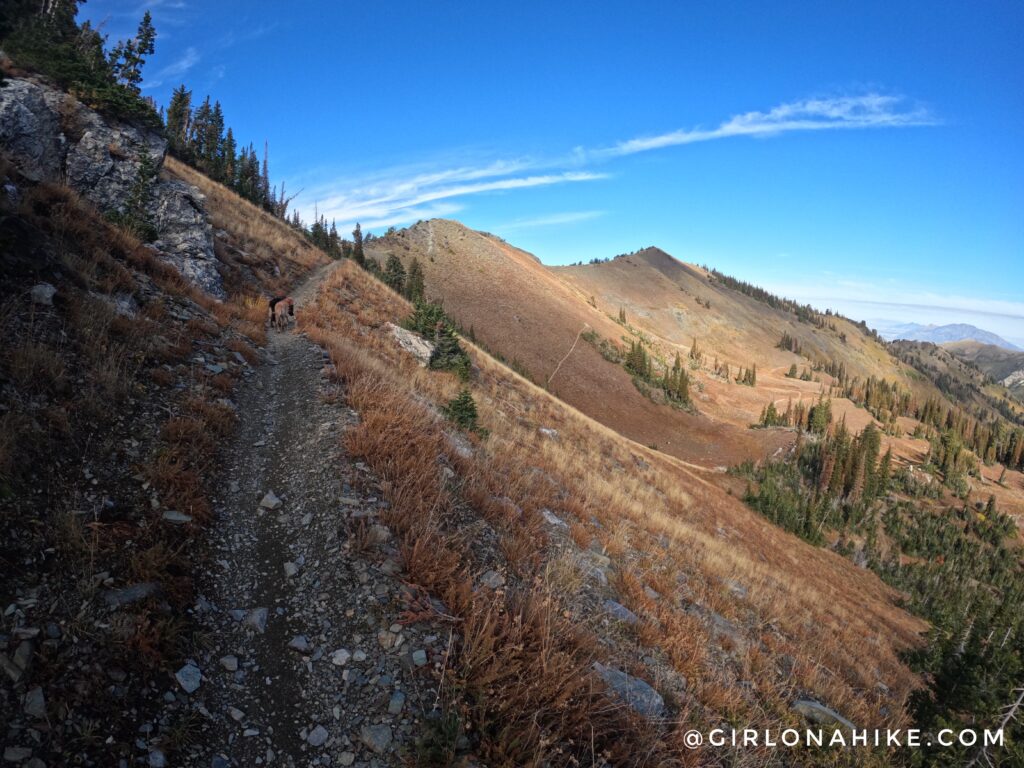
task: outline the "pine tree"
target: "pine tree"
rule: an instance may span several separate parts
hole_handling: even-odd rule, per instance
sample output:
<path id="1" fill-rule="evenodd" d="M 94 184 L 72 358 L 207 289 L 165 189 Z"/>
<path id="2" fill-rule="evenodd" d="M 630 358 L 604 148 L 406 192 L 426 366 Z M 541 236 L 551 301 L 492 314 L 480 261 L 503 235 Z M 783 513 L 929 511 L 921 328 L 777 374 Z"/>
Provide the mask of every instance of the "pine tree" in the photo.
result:
<path id="1" fill-rule="evenodd" d="M 137 95 L 141 92 L 140 85 L 142 81 L 142 69 L 145 63 L 145 57 L 154 54 L 156 33 L 150 12 L 146 11 L 139 25 L 136 36 L 131 40 L 119 42 L 112 50 L 109 57 L 109 66 L 114 75 L 115 79 L 133 93 Z"/>
<path id="2" fill-rule="evenodd" d="M 620 306 L 619 313 L 619 322 L 625 325 L 627 321 L 626 318 L 625 308 Z"/>
<path id="3" fill-rule="evenodd" d="M 465 381 L 469 379 L 471 368 L 469 357 L 459 344 L 457 336 L 452 328 L 439 321 L 436 328 L 434 340 L 435 347 L 429 360 L 429 368 L 437 370 L 450 370 L 456 373 L 461 380 Z"/>
<path id="4" fill-rule="evenodd" d="M 260 176 L 259 193 L 259 203 L 264 207 L 271 209 L 273 201 L 271 197 L 271 189 L 269 177 L 269 143 L 265 141 L 264 152 Z"/>
<path id="5" fill-rule="evenodd" d="M 221 151 L 222 164 L 222 176 L 225 184 L 233 188 L 235 187 L 237 178 L 237 148 L 232 129 L 229 127 L 224 138 Z"/>
<path id="6" fill-rule="evenodd" d="M 149 206 L 151 201 L 153 184 L 157 175 L 157 165 L 147 152 L 143 151 L 140 156 L 136 176 L 131 188 L 123 210 L 108 214 L 108 218 L 140 239 L 148 242 L 156 239 L 157 233 L 152 222 Z"/>
<path id="7" fill-rule="evenodd" d="M 206 170 L 205 161 L 208 151 L 205 143 L 210 133 L 210 126 L 212 118 L 212 108 L 208 95 L 201 104 L 193 113 L 189 128 L 189 152 L 192 158 L 202 170 Z"/>
<path id="8" fill-rule="evenodd" d="M 478 413 L 474 399 L 468 388 L 463 387 L 457 396 L 448 402 L 442 409 L 448 419 L 464 430 L 471 431 L 478 431 Z"/>
<path id="9" fill-rule="evenodd" d="M 411 261 L 404 289 L 404 293 L 407 299 L 413 302 L 423 301 L 425 288 L 425 281 L 423 271 L 420 262 L 414 257 Z"/>
<path id="10" fill-rule="evenodd" d="M 406 271 L 400 259 L 394 254 L 389 254 L 385 266 L 383 273 L 383 279 L 385 283 L 395 291 L 399 293 L 403 292 L 406 278 Z"/>
<path id="11" fill-rule="evenodd" d="M 191 117 L 191 100 L 192 94 L 183 84 L 174 89 L 166 114 L 166 131 L 171 152 L 177 156 L 188 160 L 188 147 Z"/>
<path id="12" fill-rule="evenodd" d="M 361 267 L 366 267 L 366 261 L 363 249 L 363 237 L 360 224 L 356 223 L 353 233 L 353 239 L 352 258 Z"/>

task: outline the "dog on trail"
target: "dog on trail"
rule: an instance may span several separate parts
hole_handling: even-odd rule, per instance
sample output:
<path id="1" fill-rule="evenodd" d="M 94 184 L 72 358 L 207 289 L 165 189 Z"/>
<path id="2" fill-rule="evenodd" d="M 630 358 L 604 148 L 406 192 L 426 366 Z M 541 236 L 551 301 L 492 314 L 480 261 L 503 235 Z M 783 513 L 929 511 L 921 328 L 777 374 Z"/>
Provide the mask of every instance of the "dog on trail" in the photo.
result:
<path id="1" fill-rule="evenodd" d="M 280 296 L 272 298 L 269 305 L 269 310 L 270 326 L 280 331 L 284 331 L 290 322 L 294 322 L 295 317 L 294 300 L 289 296 Z"/>

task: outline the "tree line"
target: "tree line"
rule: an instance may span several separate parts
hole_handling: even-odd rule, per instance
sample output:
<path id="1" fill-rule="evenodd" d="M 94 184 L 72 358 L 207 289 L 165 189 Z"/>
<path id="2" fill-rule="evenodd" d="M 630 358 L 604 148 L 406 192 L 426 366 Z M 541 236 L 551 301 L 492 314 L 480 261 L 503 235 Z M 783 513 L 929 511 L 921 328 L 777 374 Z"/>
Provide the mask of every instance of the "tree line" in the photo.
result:
<path id="1" fill-rule="evenodd" d="M 78 25 L 76 18 L 81 0 L 5 0 L 0 11 L 0 46 L 20 67 L 40 73 L 50 78 L 84 104 L 114 117 L 136 120 L 151 126 L 159 125 L 159 118 L 153 102 L 141 96 L 142 71 L 147 58 L 155 52 L 156 31 L 149 11 L 144 12 L 134 37 L 107 46 L 108 38 L 88 22 Z"/>

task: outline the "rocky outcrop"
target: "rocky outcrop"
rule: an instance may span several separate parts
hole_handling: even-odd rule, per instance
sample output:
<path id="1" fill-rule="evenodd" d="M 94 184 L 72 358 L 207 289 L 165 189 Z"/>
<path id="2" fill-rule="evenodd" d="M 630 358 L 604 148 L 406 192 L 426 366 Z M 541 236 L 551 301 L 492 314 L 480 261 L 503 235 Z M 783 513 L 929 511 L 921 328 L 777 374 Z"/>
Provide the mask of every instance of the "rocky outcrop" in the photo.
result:
<path id="1" fill-rule="evenodd" d="M 415 333 L 388 322 L 387 327 L 391 332 L 401 348 L 417 359 L 423 368 L 428 364 L 434 349 L 434 344 Z"/>
<path id="2" fill-rule="evenodd" d="M 73 97 L 44 84 L 24 79 L 9 79 L 0 88 L 0 149 L 30 181 L 64 183 L 105 212 L 123 211 L 138 178 L 141 159 L 147 156 L 158 169 L 167 151 L 167 142 L 156 130 L 106 117 L 79 103 Z M 212 232 L 199 191 L 179 181 L 159 180 L 153 186 L 150 213 L 159 238 L 153 246 L 190 281 L 218 298 L 224 298 L 222 281 L 216 266 Z"/>
<path id="3" fill-rule="evenodd" d="M 67 148 L 67 141 L 61 129 L 60 118 L 54 104 L 54 92 L 25 80 L 9 80 L 0 89 L 0 146 L 26 177 L 33 181 L 51 181 L 59 178 Z"/>
<path id="4" fill-rule="evenodd" d="M 161 180 L 154 187 L 151 206 L 152 221 L 160 237 L 153 244 L 186 278 L 207 292 L 219 298 L 224 298 L 222 280 L 217 268 L 217 261 L 214 250 L 213 230 L 207 218 L 204 207 L 205 198 L 196 187 L 174 180 Z"/>
<path id="5" fill-rule="evenodd" d="M 65 163 L 66 183 L 103 210 L 122 210 L 138 177 L 140 161 L 145 153 L 158 168 L 166 152 L 166 141 L 156 132 L 139 129 L 133 126 L 108 122 L 95 112 L 79 106 L 72 114 L 76 129 L 81 131 L 81 138 L 69 148 Z"/>
<path id="6" fill-rule="evenodd" d="M 16 79 L 6 82 L 0 90 L 0 145 L 27 178 L 34 181 L 63 182 L 105 211 L 123 210 L 137 176 L 140 160 L 144 152 L 159 167 L 166 151 L 166 142 L 156 131 L 108 119 L 79 103 L 72 97 L 48 86 L 28 80 Z"/>

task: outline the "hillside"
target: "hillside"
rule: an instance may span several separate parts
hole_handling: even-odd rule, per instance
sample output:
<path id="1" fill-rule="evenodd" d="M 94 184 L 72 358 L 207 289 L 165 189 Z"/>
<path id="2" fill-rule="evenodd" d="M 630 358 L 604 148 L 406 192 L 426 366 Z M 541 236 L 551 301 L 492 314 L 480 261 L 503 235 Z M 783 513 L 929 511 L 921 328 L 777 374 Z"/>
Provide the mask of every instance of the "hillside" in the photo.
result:
<path id="1" fill-rule="evenodd" d="M 589 304 L 588 297 L 532 256 L 490 235 L 478 233 L 450 220 L 431 220 L 366 244 L 367 256 L 383 262 L 392 252 L 408 265 L 414 257 L 423 265 L 428 295 L 440 300 L 466 333 L 569 404 L 638 443 L 657 446 L 660 450 L 705 467 L 728 466 L 776 449 L 791 440 L 787 435 L 754 435 L 746 428 L 764 405 L 764 398 L 736 392 L 736 398 L 721 398 L 722 387 L 709 382 L 707 390 L 695 397 L 698 414 L 659 405 L 639 392 L 626 369 L 602 356 L 597 347 L 581 337 L 588 332 L 622 345 L 630 332 L 611 318 L 608 308 Z M 818 392 L 818 386 L 806 384 L 805 392 Z"/>
<path id="2" fill-rule="evenodd" d="M 862 385 L 870 376 L 892 382 L 920 399 L 942 396 L 929 380 L 888 353 L 886 345 L 844 318 L 821 315 L 815 322 L 802 322 L 793 312 L 745 294 L 700 267 L 683 264 L 656 248 L 586 266 L 546 268 L 535 258 L 494 237 L 471 231 L 453 221 L 427 221 L 367 244 L 367 255 L 383 263 L 392 252 L 408 266 L 414 257 L 423 265 L 428 295 L 440 299 L 465 331 L 542 385 L 557 367 L 550 391 L 626 437 L 709 469 L 769 456 L 792 443 L 793 434 L 777 431 L 749 432 L 769 403 L 781 411 L 797 403 L 808 409 L 823 395 L 833 395 L 836 411 L 861 427 L 871 418 L 831 388 L 841 380 Z M 600 353 L 601 345 L 612 345 L 622 353 L 635 341 L 641 341 L 667 366 L 678 353 L 687 361 L 693 408 L 688 412 L 656 403 L 639 391 L 622 365 Z M 741 370 L 757 367 L 757 387 L 738 386 L 734 380 Z M 699 362 L 688 358 L 695 340 L 702 354 Z M 779 348 L 784 335 L 790 337 L 792 350 Z M 788 375 L 794 365 L 802 377 Z"/>
<path id="3" fill-rule="evenodd" d="M 1020 400 L 1024 400 L 1024 352 L 1016 352 L 1000 346 L 970 341 L 962 341 L 943 344 L 943 348 L 960 360 L 975 367 L 990 378 L 1006 387 Z"/>
<path id="4" fill-rule="evenodd" d="M 894 354 L 932 380 L 945 396 L 962 405 L 981 418 L 1005 417 L 1016 423 L 1024 417 L 1024 405 L 1012 396 L 1009 388 L 981 368 L 980 360 L 1001 370 L 1021 356 L 998 348 L 988 347 L 1000 351 L 993 355 L 985 351 L 985 347 L 969 342 L 960 342 L 951 348 L 926 342 L 910 341 L 895 341 L 890 344 Z M 1006 375 L 1014 380 L 1012 372 Z"/>

